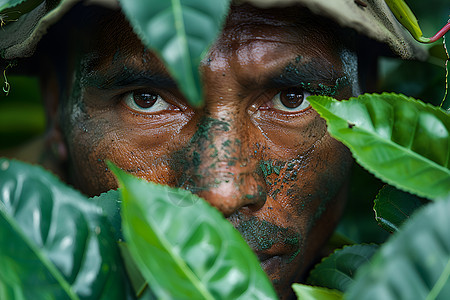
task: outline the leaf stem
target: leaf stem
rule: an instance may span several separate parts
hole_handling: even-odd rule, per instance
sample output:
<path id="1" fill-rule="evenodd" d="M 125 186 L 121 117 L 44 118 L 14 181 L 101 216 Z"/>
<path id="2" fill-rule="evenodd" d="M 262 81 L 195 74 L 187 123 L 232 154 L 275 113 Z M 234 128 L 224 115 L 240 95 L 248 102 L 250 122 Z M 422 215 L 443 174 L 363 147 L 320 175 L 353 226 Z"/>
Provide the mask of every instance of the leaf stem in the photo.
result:
<path id="1" fill-rule="evenodd" d="M 0 219 L 2 219 L 10 225 L 17 235 L 21 237 L 23 241 L 30 249 L 34 253 L 38 259 L 46 269 L 53 277 L 58 284 L 60 284 L 61 289 L 65 292 L 69 299 L 74 300 L 79 300 L 78 295 L 73 291 L 71 286 L 64 277 L 59 270 L 44 253 L 41 249 L 39 249 L 36 245 L 28 236 L 24 234 L 23 230 L 18 225 L 4 210 L 0 205 Z"/>
<path id="2" fill-rule="evenodd" d="M 434 42 L 438 40 L 446 34 L 450 29 L 450 19 L 449 19 L 446 25 L 433 36 L 434 37 L 429 38 L 428 44 Z"/>

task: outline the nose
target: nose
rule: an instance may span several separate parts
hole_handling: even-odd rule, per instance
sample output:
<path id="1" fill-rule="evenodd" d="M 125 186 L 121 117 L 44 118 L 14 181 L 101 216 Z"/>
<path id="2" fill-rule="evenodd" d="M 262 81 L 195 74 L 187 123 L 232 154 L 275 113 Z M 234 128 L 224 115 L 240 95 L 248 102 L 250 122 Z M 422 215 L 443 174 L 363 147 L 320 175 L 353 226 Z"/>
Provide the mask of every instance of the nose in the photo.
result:
<path id="1" fill-rule="evenodd" d="M 249 136 L 243 125 L 216 119 L 208 116 L 203 118 L 199 123 L 198 127 L 187 148 L 183 175 L 178 185 L 195 193 L 206 200 L 226 217 L 241 209 L 254 211 L 260 209 L 266 201 L 266 196 L 265 182 L 261 174 L 258 170 L 257 159 L 251 156 Z"/>
<path id="2" fill-rule="evenodd" d="M 230 169 L 224 166 L 222 171 L 220 167 L 215 170 L 212 175 L 213 182 L 209 179 L 203 178 L 197 183 L 203 188 L 196 193 L 200 196 L 205 199 L 213 206 L 222 212 L 225 217 L 228 217 L 241 208 L 248 209 L 252 211 L 255 211 L 259 209 L 264 205 L 266 198 L 265 190 L 259 185 L 254 173 L 250 173 L 234 168 Z"/>

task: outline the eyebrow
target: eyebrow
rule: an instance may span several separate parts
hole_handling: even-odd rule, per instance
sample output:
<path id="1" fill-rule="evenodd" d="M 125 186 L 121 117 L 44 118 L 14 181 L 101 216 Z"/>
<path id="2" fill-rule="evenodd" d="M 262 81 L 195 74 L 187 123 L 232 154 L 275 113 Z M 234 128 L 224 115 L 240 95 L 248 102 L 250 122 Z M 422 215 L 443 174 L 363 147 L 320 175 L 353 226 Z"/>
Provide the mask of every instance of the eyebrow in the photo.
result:
<path id="1" fill-rule="evenodd" d="M 82 83 L 86 86 L 94 86 L 99 89 L 104 90 L 110 90 L 119 89 L 132 86 L 142 86 L 169 89 L 176 88 L 176 82 L 169 76 L 165 74 L 149 70 L 140 70 L 134 67 L 124 65 L 119 71 L 114 70 L 115 68 L 104 74 L 100 72 L 91 72 L 85 76 L 83 76 Z"/>
<path id="2" fill-rule="evenodd" d="M 330 63 L 319 59 L 312 59 L 306 62 L 301 62 L 301 57 L 299 57 L 285 65 L 282 72 L 274 72 L 268 75 L 263 85 L 267 88 L 273 88 L 280 89 L 298 87 L 302 88 L 314 94 L 332 96 L 344 86 L 348 85 L 350 81 L 348 77 L 344 72 L 336 71 Z"/>

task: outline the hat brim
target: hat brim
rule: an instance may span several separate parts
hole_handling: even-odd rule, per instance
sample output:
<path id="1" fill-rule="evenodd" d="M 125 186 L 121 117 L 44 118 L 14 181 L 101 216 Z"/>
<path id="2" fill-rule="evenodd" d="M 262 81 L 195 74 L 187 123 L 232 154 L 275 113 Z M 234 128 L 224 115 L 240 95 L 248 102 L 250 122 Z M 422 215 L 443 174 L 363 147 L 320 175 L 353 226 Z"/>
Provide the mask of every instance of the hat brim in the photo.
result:
<path id="1" fill-rule="evenodd" d="M 238 0 L 236 1 L 245 2 L 260 7 L 269 8 L 275 6 L 285 6 L 297 4 L 301 4 L 309 9 L 315 14 L 331 19 L 343 27 L 352 28 L 360 34 L 368 37 L 377 41 L 388 45 L 394 54 L 404 59 L 410 59 L 425 60 L 428 56 L 425 46 L 415 41 L 406 29 L 398 22 L 384 0 L 281 0 Z"/>
<path id="2" fill-rule="evenodd" d="M 296 4 L 305 6 L 315 14 L 331 19 L 341 26 L 354 29 L 358 33 L 388 45 L 394 54 L 404 59 L 413 59 L 424 60 L 427 56 L 427 52 L 424 46 L 414 40 L 410 35 L 395 18 L 384 0 L 252 0 L 234 0 L 233 3 L 249 3 L 256 6 L 265 8 L 287 6 Z M 119 8 L 118 0 L 91 0 L 87 1 L 77 0 L 62 0 L 56 6 L 54 1 L 45 0 L 33 10 L 23 15 L 16 22 L 11 22 L 0 31 L 0 55 L 7 60 L 32 56 L 39 42 L 47 31 L 49 27 L 57 22 L 77 3 L 93 4 L 105 6 L 112 8 Z"/>

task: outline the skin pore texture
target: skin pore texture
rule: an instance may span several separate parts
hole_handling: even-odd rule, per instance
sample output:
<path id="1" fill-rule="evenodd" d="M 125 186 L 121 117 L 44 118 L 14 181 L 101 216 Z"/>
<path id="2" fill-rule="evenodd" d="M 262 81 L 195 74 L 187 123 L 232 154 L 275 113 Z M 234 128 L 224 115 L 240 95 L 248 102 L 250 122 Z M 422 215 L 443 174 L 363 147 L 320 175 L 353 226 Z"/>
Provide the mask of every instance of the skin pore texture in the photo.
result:
<path id="1" fill-rule="evenodd" d="M 203 108 L 190 108 L 163 65 L 154 53 L 144 48 L 120 13 L 112 13 L 110 18 L 102 21 L 71 56 L 67 87 L 59 100 L 58 120 L 63 144 L 68 154 L 68 181 L 88 195 L 95 195 L 118 186 L 104 162 L 110 160 L 124 170 L 150 181 L 183 188 L 198 194 L 223 213 L 242 235 L 258 256 L 282 300 L 292 295 L 291 283 L 302 280 L 305 272 L 314 262 L 333 230 L 343 210 L 348 175 L 352 160 L 348 149 L 328 135 L 325 122 L 309 105 L 305 98 L 311 94 L 329 95 L 339 99 L 346 99 L 359 93 L 356 55 L 341 42 L 336 26 L 300 7 L 264 10 L 245 5 L 232 7 L 222 32 L 201 64 L 205 101 Z"/>

